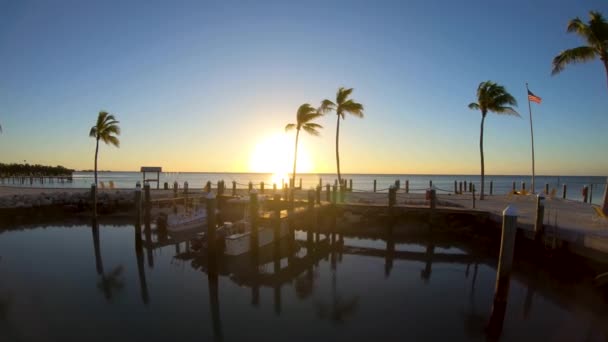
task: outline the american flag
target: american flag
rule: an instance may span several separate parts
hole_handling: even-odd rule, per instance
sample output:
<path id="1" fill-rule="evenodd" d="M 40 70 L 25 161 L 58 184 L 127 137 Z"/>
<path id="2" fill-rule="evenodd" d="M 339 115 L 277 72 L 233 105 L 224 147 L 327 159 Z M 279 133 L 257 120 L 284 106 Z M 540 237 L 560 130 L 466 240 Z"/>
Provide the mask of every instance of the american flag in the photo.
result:
<path id="1" fill-rule="evenodd" d="M 534 94 L 530 91 L 528 89 L 528 100 L 539 104 L 542 102 L 542 99 Z"/>

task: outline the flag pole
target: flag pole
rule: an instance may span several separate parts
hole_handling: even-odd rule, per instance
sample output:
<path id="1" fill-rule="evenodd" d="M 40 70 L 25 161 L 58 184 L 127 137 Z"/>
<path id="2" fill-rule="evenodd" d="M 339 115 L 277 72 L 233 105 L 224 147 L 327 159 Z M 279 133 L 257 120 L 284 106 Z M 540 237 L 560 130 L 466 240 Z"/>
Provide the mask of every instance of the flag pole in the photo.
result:
<path id="1" fill-rule="evenodd" d="M 527 95 L 529 110 L 530 125 L 531 139 L 532 161 L 532 177 L 531 192 L 535 194 L 535 165 L 534 144 L 533 129 L 532 118 L 531 105 L 530 103 L 528 83 L 526 82 Z"/>

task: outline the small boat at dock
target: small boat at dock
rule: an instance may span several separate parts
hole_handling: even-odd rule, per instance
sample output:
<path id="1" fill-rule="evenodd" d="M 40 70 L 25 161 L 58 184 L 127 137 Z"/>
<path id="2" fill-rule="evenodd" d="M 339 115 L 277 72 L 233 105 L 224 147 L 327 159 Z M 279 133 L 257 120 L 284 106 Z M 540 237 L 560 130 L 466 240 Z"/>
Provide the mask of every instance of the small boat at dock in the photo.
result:
<path id="1" fill-rule="evenodd" d="M 179 232 L 191 230 L 199 228 L 206 226 L 207 220 L 207 213 L 205 209 L 199 209 L 192 212 L 180 213 L 171 213 L 167 215 L 166 222 L 166 227 L 169 232 Z"/>

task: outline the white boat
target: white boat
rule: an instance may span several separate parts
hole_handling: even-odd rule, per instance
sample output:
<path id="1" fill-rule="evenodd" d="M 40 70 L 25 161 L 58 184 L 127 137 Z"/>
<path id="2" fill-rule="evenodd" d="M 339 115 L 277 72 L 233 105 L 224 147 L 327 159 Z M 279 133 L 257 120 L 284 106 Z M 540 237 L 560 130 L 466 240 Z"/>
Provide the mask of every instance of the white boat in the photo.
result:
<path id="1" fill-rule="evenodd" d="M 225 247 L 224 252 L 226 255 L 237 256 L 249 252 L 251 244 L 251 227 L 249 222 L 243 221 L 239 221 L 231 226 L 233 234 L 226 235 L 224 240 L 225 242 Z M 274 242 L 274 233 L 272 228 L 262 226 L 258 228 L 258 244 L 260 248 Z M 279 239 L 287 236 L 289 230 L 286 218 L 281 220 L 279 235 Z"/>
<path id="2" fill-rule="evenodd" d="M 171 232 L 178 232 L 196 229 L 197 228 L 201 228 L 205 226 L 207 222 L 207 214 L 205 209 L 199 209 L 193 212 L 183 213 L 172 213 L 167 216 L 167 230 Z"/>

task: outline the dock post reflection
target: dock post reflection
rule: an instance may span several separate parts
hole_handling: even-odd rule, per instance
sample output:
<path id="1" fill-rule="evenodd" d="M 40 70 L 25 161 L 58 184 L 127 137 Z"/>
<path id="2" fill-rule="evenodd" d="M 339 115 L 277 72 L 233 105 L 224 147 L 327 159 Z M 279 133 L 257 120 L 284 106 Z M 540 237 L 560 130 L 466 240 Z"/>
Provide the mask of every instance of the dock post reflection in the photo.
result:
<path id="1" fill-rule="evenodd" d="M 214 339 L 216 341 L 223 341 L 223 336 L 220 313 L 219 300 L 218 272 L 217 265 L 217 257 L 214 250 L 214 252 L 209 254 L 208 261 L 208 277 L 209 299 L 212 320 L 212 324 Z"/>
<path id="2" fill-rule="evenodd" d="M 517 214 L 516 210 L 513 206 L 509 206 L 503 212 L 502 234 L 496 284 L 491 316 L 488 325 L 487 333 L 490 338 L 496 338 L 501 335 L 506 310 L 510 281 L 514 249 L 517 227 Z"/>
<path id="3" fill-rule="evenodd" d="M 280 262 L 281 258 L 280 252 L 281 234 L 281 221 L 280 212 L 281 214 L 280 206 L 275 206 L 272 218 L 273 238 L 273 257 L 274 275 L 278 275 L 281 270 L 281 266 Z M 273 292 L 274 308 L 275 314 L 280 315 L 282 303 L 281 296 L 281 285 L 279 281 L 274 285 Z M 291 222 L 293 215 L 293 195 L 294 191 L 293 187 L 290 191 L 290 201 L 287 220 Z M 288 234 L 288 240 L 291 236 L 291 223 L 288 228 L 290 231 Z"/>
<path id="4" fill-rule="evenodd" d="M 386 233 L 386 243 L 385 266 L 385 278 L 389 278 L 393 265 L 394 255 L 395 249 L 395 245 L 393 231 L 394 224 L 391 220 L 387 226 Z"/>
<path id="5" fill-rule="evenodd" d="M 135 251 L 138 271 L 138 275 L 140 284 L 140 288 L 142 300 L 146 306 L 149 302 L 149 296 L 145 272 L 145 265 L 143 247 L 141 225 L 141 220 L 139 216 L 136 216 L 135 227 Z"/>

